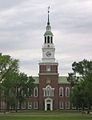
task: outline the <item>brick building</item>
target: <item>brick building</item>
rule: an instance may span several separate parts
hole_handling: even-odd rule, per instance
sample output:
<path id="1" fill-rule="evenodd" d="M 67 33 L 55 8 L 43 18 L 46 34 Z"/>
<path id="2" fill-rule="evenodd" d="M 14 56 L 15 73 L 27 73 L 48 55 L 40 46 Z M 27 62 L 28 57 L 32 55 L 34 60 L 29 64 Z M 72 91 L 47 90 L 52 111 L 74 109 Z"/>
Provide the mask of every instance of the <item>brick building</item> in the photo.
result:
<path id="1" fill-rule="evenodd" d="M 40 63 L 39 64 L 39 76 L 34 77 L 35 83 L 35 87 L 33 91 L 33 94 L 29 96 L 26 100 L 27 101 L 22 104 L 22 109 L 45 110 L 45 111 L 49 110 L 53 111 L 52 110 L 66 109 L 70 109 L 70 86 L 67 80 L 67 77 L 63 76 L 59 76 L 58 67 L 58 62 L 56 62 L 55 57 L 55 48 L 53 40 L 53 33 L 51 32 L 51 28 L 49 18 L 49 10 L 48 12 L 48 19 L 46 28 L 46 32 L 44 34 L 44 42 L 42 48 L 42 59 Z M 6 105 L 4 101 L 1 101 L 1 109 L 5 109 L 6 107 Z M 18 104 L 17 109 L 19 109 L 19 105 Z"/>
<path id="2" fill-rule="evenodd" d="M 67 77 L 63 76 L 59 76 L 58 69 L 58 62 L 56 62 L 55 57 L 55 47 L 53 41 L 53 33 L 51 32 L 51 28 L 49 18 L 49 10 L 48 12 L 48 19 L 46 29 L 46 31 L 44 35 L 44 43 L 42 47 L 42 59 L 40 63 L 39 64 L 39 77 L 34 77 L 36 86 L 34 89 L 33 95 L 29 98 L 29 102 L 28 107 L 29 105 L 31 109 L 45 110 L 51 110 L 66 109 L 70 109 L 70 102 L 69 98 L 70 90 L 70 86 L 68 82 L 67 81 Z"/>

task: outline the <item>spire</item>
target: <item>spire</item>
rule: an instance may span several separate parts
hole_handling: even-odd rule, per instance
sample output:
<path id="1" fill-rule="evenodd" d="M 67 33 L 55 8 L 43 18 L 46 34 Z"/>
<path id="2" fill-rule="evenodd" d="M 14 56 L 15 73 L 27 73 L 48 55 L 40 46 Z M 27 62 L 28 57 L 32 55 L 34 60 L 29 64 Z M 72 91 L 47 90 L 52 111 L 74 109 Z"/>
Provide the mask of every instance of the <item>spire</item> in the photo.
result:
<path id="1" fill-rule="evenodd" d="M 49 17 L 50 9 L 50 5 L 48 8 L 48 19 L 46 29 L 46 31 L 51 31 L 51 29 Z"/>
<path id="2" fill-rule="evenodd" d="M 50 9 L 50 5 L 48 8 L 48 20 L 47 25 L 50 25 L 49 17 Z"/>

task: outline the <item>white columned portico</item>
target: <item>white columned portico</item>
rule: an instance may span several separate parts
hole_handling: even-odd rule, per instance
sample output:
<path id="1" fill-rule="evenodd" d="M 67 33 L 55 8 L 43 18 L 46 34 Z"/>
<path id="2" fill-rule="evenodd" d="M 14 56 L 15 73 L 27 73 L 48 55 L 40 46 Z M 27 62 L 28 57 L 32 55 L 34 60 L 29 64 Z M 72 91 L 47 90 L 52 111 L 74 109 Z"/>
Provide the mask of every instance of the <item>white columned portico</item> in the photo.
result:
<path id="1" fill-rule="evenodd" d="M 53 109 L 53 100 L 50 98 L 46 98 L 45 101 L 45 111 L 50 110 L 52 111 Z"/>

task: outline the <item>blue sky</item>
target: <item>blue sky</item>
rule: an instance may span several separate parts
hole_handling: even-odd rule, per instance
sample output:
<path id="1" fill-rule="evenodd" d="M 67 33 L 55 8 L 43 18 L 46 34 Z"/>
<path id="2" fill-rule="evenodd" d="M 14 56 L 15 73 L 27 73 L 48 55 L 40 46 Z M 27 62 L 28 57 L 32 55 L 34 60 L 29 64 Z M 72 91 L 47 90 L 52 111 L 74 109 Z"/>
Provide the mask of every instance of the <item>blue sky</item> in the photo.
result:
<path id="1" fill-rule="evenodd" d="M 44 34 L 47 21 L 47 9 L 49 5 L 51 6 L 50 11 L 50 19 L 53 35 L 54 33 L 54 42 L 56 50 L 55 52 L 56 60 L 58 61 L 59 65 L 59 74 L 62 75 L 67 75 L 70 71 L 71 73 L 71 66 L 74 61 L 79 61 L 84 59 L 92 60 L 92 0 L 0 0 L 0 52 L 4 54 L 7 54 L 11 56 L 16 59 L 19 59 L 20 71 L 25 73 L 29 75 L 38 75 L 38 64 L 41 60 L 42 56 L 42 50 L 41 50 L 44 40 Z"/>

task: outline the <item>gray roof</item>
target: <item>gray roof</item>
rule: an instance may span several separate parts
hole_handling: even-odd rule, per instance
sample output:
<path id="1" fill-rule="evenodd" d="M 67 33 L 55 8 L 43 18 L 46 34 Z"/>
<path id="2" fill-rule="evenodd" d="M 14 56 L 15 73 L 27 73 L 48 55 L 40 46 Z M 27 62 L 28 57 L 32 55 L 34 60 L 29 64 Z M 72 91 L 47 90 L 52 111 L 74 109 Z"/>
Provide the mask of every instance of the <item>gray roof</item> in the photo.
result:
<path id="1" fill-rule="evenodd" d="M 61 84 L 69 84 L 69 82 L 67 80 L 67 76 L 59 76 L 58 83 Z"/>
<path id="2" fill-rule="evenodd" d="M 50 31 L 46 31 L 44 35 L 45 37 L 45 35 L 49 35 L 53 36 L 53 33 Z"/>
<path id="3" fill-rule="evenodd" d="M 69 84 L 69 82 L 67 80 L 67 76 L 59 76 L 58 81 L 59 84 Z M 39 84 L 39 77 L 37 76 L 32 77 L 34 78 L 35 82 L 33 83 L 38 84 Z"/>

